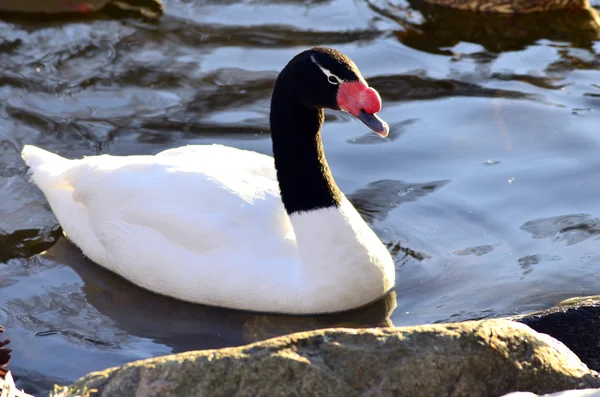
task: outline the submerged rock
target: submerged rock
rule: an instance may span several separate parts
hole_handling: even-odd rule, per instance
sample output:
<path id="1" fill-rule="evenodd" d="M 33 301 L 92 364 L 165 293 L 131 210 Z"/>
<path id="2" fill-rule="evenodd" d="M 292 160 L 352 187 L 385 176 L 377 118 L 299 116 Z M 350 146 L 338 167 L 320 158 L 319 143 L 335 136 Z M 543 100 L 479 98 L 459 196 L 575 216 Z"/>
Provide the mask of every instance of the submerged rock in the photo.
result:
<path id="1" fill-rule="evenodd" d="M 600 378 L 562 344 L 549 336 L 537 333 L 525 325 L 505 320 L 489 320 L 459 323 L 361 330 L 345 329 L 330 329 L 292 334 L 241 347 L 183 353 L 135 362 L 122 366 L 88 374 L 55 396 L 76 396 L 79 390 L 95 390 L 96 397 L 140 395 L 147 396 L 310 396 L 497 396 L 514 391 L 530 391 L 536 393 L 546 393 L 569 389 L 600 387 Z"/>

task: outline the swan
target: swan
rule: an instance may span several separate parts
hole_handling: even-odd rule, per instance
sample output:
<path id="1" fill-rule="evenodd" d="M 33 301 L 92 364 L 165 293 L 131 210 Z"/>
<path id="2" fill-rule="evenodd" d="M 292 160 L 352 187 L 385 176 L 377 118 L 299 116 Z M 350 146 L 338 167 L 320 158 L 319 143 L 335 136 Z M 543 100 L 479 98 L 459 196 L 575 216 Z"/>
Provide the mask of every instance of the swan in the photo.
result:
<path id="1" fill-rule="evenodd" d="M 389 252 L 336 185 L 325 158 L 321 137 L 325 107 L 348 112 L 382 137 L 388 136 L 389 126 L 376 115 L 382 106 L 379 94 L 369 86 L 352 60 L 337 50 L 315 46 L 294 56 L 279 74 L 271 97 L 270 120 L 273 157 L 221 145 L 192 145 L 166 150 L 154 155 L 111 156 L 106 154 L 75 159 L 68 159 L 31 145 L 24 146 L 22 154 L 32 181 L 43 192 L 62 227 L 64 235 L 94 262 L 141 287 L 159 294 L 195 303 L 251 311 L 290 314 L 318 314 L 345 311 L 366 305 L 384 296 L 395 286 L 395 266 Z"/>

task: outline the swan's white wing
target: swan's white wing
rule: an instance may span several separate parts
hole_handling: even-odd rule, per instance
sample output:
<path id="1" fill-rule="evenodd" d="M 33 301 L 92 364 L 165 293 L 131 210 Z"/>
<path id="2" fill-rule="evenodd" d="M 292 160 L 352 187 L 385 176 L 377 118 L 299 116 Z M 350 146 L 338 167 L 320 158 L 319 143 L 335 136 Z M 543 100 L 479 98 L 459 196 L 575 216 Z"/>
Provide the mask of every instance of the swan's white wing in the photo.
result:
<path id="1" fill-rule="evenodd" d="M 292 230 L 287 216 L 281 203 L 272 158 L 252 152 L 214 145 L 210 146 L 191 146 L 165 151 L 156 156 L 139 156 L 117 157 L 103 156 L 86 158 L 68 172 L 65 180 L 73 189 L 73 200 L 87 207 L 96 228 L 106 222 L 120 222 L 152 228 L 162 234 L 172 242 L 198 251 L 231 244 L 231 233 L 241 228 L 250 232 L 245 236 L 235 236 L 248 238 L 275 234 L 282 237 Z"/>
<path id="2" fill-rule="evenodd" d="M 166 151 L 155 156 L 95 156 L 77 160 L 68 160 L 38 148 L 26 146 L 22 154 L 30 166 L 33 181 L 42 189 L 67 235 L 90 259 L 141 286 L 156 292 L 195 302 L 226 306 L 234 302 L 241 307 L 260 307 L 265 305 L 265 288 L 284 298 L 297 279 L 298 262 L 293 228 L 281 202 L 272 157 L 215 145 L 211 146 L 191 146 Z"/>
<path id="3" fill-rule="evenodd" d="M 176 158 L 178 162 L 184 161 L 195 164 L 196 167 L 206 169 L 214 165 L 218 165 L 221 170 L 231 169 L 238 170 L 243 169 L 255 175 L 262 175 L 276 182 L 276 172 L 274 166 L 273 158 L 253 151 L 242 150 L 227 146 L 219 145 L 189 145 L 163 151 L 157 154 L 157 157 L 164 158 L 169 157 Z"/>

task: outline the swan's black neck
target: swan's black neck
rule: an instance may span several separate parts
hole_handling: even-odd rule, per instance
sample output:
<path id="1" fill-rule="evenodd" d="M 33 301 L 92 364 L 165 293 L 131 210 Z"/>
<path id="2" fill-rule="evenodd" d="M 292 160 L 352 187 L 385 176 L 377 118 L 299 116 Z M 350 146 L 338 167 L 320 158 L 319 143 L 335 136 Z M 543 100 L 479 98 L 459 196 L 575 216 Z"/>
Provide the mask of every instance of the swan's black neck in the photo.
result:
<path id="1" fill-rule="evenodd" d="M 270 119 L 275 165 L 283 203 L 288 214 L 330 207 L 339 207 L 343 195 L 335 183 L 324 154 L 321 136 L 321 129 L 324 119 L 324 114 L 322 109 L 309 108 L 293 100 L 287 95 L 278 95 L 276 86 L 271 105 L 271 114 Z"/>

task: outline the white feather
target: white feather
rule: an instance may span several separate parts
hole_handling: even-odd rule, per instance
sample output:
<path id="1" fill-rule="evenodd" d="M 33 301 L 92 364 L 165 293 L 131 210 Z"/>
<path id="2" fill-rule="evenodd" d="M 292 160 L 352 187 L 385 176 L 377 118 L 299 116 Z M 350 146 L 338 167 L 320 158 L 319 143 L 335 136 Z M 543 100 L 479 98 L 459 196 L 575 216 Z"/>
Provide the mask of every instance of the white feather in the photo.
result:
<path id="1" fill-rule="evenodd" d="M 341 206 L 300 213 L 288 216 L 282 204 L 272 157 L 219 145 L 186 146 L 165 151 L 153 156 L 96 156 L 75 160 L 69 160 L 28 144 L 21 154 L 30 168 L 32 180 L 45 194 L 67 237 L 93 261 L 142 287 L 157 293 L 192 302 L 248 310 L 289 313 L 321 313 L 345 310 L 361 306 L 382 296 L 394 286 L 394 264 L 385 247 L 344 196 Z"/>

